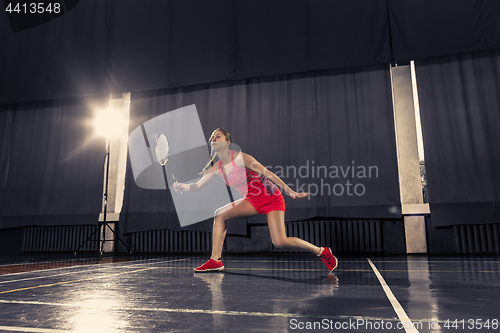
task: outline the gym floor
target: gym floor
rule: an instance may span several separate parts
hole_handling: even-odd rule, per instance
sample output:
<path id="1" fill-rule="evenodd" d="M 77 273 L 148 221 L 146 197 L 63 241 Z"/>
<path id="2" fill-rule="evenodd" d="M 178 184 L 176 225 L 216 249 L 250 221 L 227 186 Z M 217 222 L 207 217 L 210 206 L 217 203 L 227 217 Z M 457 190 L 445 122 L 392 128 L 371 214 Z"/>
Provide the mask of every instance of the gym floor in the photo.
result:
<path id="1" fill-rule="evenodd" d="M 290 254 L 248 255 L 226 255 L 223 259 L 226 270 L 219 273 L 193 273 L 192 268 L 203 263 L 209 256 L 190 255 L 75 257 L 68 255 L 46 255 L 40 254 L 17 257 L 0 257 L 0 332 L 170 332 L 278 332 L 301 331 L 313 332 L 344 331 L 369 332 L 380 331 L 407 332 L 500 331 L 500 256 L 339 256 L 339 268 L 331 275 L 320 259 L 312 255 Z"/>

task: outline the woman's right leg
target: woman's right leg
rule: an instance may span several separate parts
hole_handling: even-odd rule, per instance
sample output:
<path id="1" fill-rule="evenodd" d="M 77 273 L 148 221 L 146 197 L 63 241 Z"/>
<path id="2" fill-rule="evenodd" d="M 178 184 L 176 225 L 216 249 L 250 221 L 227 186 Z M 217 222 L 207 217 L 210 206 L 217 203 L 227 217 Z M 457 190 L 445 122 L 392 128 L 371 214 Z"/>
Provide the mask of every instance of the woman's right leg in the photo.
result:
<path id="1" fill-rule="evenodd" d="M 216 210 L 214 218 L 213 231 L 213 244 L 211 256 L 214 260 L 218 260 L 221 256 L 224 241 L 226 234 L 226 221 L 233 219 L 251 217 L 260 213 L 245 199 L 243 198 L 224 206 Z"/>

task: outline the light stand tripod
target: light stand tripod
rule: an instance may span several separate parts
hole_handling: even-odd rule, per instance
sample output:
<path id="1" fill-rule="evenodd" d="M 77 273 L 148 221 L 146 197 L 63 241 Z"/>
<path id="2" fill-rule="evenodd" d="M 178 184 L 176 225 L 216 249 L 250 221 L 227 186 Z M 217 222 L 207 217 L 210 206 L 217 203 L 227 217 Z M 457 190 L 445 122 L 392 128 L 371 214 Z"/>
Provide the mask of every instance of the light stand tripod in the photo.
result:
<path id="1" fill-rule="evenodd" d="M 74 252 L 75 255 L 86 243 L 90 242 L 93 236 L 98 232 L 99 250 L 99 255 L 102 256 L 104 249 L 104 244 L 106 241 L 106 228 L 108 228 L 121 243 L 129 250 L 129 255 L 132 251 L 128 245 L 121 239 L 109 225 L 107 221 L 107 210 L 108 188 L 109 171 L 110 159 L 110 139 L 108 135 L 106 138 L 106 173 L 105 188 L 103 196 L 104 202 L 103 222 L 99 221 L 97 227 L 94 231 Z"/>

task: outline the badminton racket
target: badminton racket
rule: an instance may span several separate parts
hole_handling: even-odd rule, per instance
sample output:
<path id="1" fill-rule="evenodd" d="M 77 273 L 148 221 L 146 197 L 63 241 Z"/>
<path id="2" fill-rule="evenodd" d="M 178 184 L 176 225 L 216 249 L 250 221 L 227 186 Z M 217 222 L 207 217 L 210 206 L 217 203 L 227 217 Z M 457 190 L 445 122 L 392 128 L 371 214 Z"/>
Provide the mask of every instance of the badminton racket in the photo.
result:
<path id="1" fill-rule="evenodd" d="M 166 181 L 166 170 L 165 170 L 169 155 L 169 144 L 167 138 L 164 134 L 160 134 L 158 138 L 156 140 L 156 145 L 155 150 L 158 163 L 162 166 L 164 174 Z M 174 172 L 170 172 L 172 176 L 175 185 L 177 182 L 173 173 Z"/>

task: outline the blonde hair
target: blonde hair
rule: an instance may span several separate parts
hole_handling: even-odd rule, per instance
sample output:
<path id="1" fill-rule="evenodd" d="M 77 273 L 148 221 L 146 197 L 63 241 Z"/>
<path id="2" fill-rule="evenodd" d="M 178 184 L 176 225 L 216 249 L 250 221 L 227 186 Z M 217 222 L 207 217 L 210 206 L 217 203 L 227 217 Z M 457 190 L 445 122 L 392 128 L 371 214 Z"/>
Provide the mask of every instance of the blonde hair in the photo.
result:
<path id="1" fill-rule="evenodd" d="M 210 145 L 211 148 L 210 159 L 206 165 L 203 169 L 199 174 L 201 175 L 205 175 L 208 169 L 214 165 L 215 163 L 219 161 L 218 156 L 214 150 L 212 145 Z M 221 128 L 216 128 L 212 133 L 209 139 L 208 140 L 209 144 L 212 140 L 213 136 L 216 131 L 221 131 L 226 138 L 226 141 L 229 141 L 230 145 L 232 142 L 231 134 L 225 130 Z"/>

